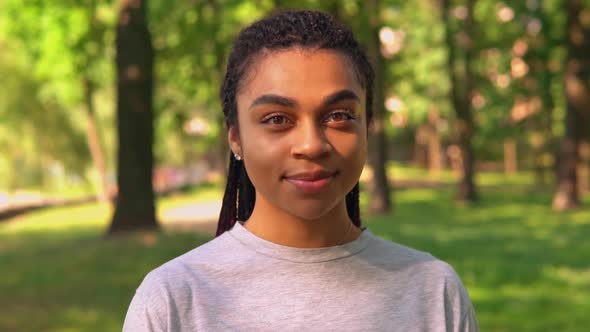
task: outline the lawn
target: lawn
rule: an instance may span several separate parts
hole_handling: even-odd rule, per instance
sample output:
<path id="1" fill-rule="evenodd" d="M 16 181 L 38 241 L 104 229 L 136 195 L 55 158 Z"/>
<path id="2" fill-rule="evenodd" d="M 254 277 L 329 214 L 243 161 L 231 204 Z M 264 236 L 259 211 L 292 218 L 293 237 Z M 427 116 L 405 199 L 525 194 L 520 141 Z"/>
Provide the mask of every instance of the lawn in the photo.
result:
<path id="1" fill-rule="evenodd" d="M 389 216 L 365 218 L 363 222 L 375 233 L 385 238 L 429 252 L 453 265 L 465 283 L 474 303 L 482 331 L 583 331 L 590 323 L 590 239 L 590 208 L 562 214 L 552 212 L 549 206 L 551 192 L 530 186 L 531 177 L 521 175 L 509 178 L 496 174 L 483 174 L 477 180 L 487 186 L 481 189 L 482 200 L 474 206 L 465 206 L 454 203 L 452 189 L 446 186 L 439 188 L 405 189 L 394 192 L 395 212 Z M 111 212 L 107 205 L 88 204 L 75 207 L 57 208 L 30 213 L 8 223 L 0 223 L 0 308 L 0 331 L 120 331 L 124 315 L 135 288 L 147 272 L 162 263 L 208 240 L 210 236 L 187 233 L 138 234 L 128 237 L 105 239 L 103 235 Z M 219 197 L 220 189 L 208 187 L 161 200 L 160 207 L 165 209 L 191 202 Z M 392 172 L 408 177 L 421 176 L 420 171 L 396 169 Z M 590 206 L 590 197 L 585 197 L 585 207 Z"/>

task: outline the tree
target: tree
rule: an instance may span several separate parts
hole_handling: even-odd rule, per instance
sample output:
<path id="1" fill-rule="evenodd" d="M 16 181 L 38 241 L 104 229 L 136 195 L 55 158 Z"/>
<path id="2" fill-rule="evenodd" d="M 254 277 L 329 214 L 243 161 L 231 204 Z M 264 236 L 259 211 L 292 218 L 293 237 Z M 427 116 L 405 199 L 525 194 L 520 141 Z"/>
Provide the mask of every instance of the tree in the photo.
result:
<path id="1" fill-rule="evenodd" d="M 147 24 L 147 0 L 121 0 L 117 27 L 116 48 L 117 86 L 117 130 L 118 134 L 117 169 L 118 191 L 114 213 L 108 233 L 111 234 L 141 229 L 157 229 L 158 225 L 155 214 L 155 197 L 152 184 L 153 154 L 153 66 L 154 56 L 150 33 Z"/>
<path id="2" fill-rule="evenodd" d="M 97 118 L 94 98 L 97 91 L 105 81 L 105 72 L 111 73 L 103 67 L 108 60 L 105 42 L 108 36 L 110 6 L 103 4 L 98 4 L 96 0 L 79 0 L 66 3 L 62 1 L 47 1 L 24 5 L 22 0 L 10 0 L 5 3 L 2 17 L 13 42 L 17 42 L 30 65 L 32 74 L 42 85 L 41 90 L 45 96 L 43 103 L 57 103 L 61 108 L 70 110 L 83 104 L 86 123 L 86 144 L 99 178 L 98 197 L 105 199 L 108 195 L 106 169 L 106 159 L 100 133 L 100 126 Z M 97 13 L 99 8 L 103 14 L 100 18 Z M 68 157 L 58 156 L 62 159 Z"/>
<path id="3" fill-rule="evenodd" d="M 33 76 L 26 62 L 8 44 L 1 42 L 4 50 L 0 55 L 0 76 L 3 77 L 0 92 L 0 152 L 0 188 L 12 190 L 25 187 L 44 188 L 54 187 L 59 184 L 54 182 L 46 170 L 51 166 L 56 167 L 55 161 L 59 160 L 63 169 L 73 173 L 82 173 L 88 159 L 88 149 L 84 144 L 83 133 L 75 124 L 72 116 L 57 104 L 50 101 L 40 100 L 39 95 L 43 84 L 37 81 Z"/>
<path id="4" fill-rule="evenodd" d="M 473 42 L 472 37 L 474 0 L 467 0 L 462 33 L 455 34 L 451 26 L 450 11 L 450 0 L 442 0 L 443 19 L 445 23 L 448 52 L 448 68 L 451 81 L 451 94 L 452 104 L 457 116 L 454 125 L 454 131 L 455 139 L 460 149 L 461 155 L 462 174 L 458 185 L 457 200 L 468 202 L 476 201 L 477 197 L 474 181 L 474 168 L 475 160 L 472 145 L 472 138 L 474 134 L 474 123 L 471 111 L 471 95 L 473 88 L 471 65 Z M 458 49 L 464 50 L 461 58 Z"/>
<path id="5" fill-rule="evenodd" d="M 557 184 L 557 188 L 553 201 L 553 208 L 557 210 L 571 209 L 580 206 L 578 187 L 577 167 L 579 162 L 579 150 L 581 142 L 587 134 L 590 120 L 590 26 L 582 20 L 590 15 L 588 9 L 583 9 L 582 0 L 568 0 L 567 5 L 566 42 L 567 52 L 564 78 L 566 101 L 565 136 L 561 142 Z"/>
<path id="6" fill-rule="evenodd" d="M 194 161 L 196 157 L 205 157 L 219 174 L 224 174 L 229 155 L 219 94 L 219 90 L 225 70 L 225 62 L 232 42 L 241 28 L 270 11 L 272 7 L 272 2 L 217 0 L 176 2 L 163 0 L 152 0 L 149 7 L 150 27 L 154 37 L 155 56 L 163 61 L 157 61 L 154 69 L 158 80 L 154 108 L 156 120 L 156 137 L 166 137 L 155 141 L 155 154 L 157 162 L 165 160 L 167 164 L 185 165 Z M 206 125 L 206 129 L 199 133 L 189 133 L 182 128 L 192 119 L 197 119 Z"/>
<path id="7" fill-rule="evenodd" d="M 385 213 L 390 212 L 392 208 L 391 199 L 391 191 L 386 172 L 387 152 L 387 143 L 385 132 L 384 114 L 385 88 L 386 81 L 384 76 L 385 72 L 384 60 L 381 51 L 380 41 L 378 37 L 381 24 L 379 17 L 380 9 L 380 0 L 372 0 L 367 3 L 368 33 L 368 40 L 369 56 L 373 63 L 375 74 L 373 104 L 373 123 L 369 135 L 369 163 L 373 171 L 373 174 L 370 186 L 370 196 L 369 211 L 372 213 Z"/>
<path id="8" fill-rule="evenodd" d="M 96 83 L 88 69 L 84 69 L 90 67 L 97 61 L 101 54 L 85 51 L 81 48 L 79 53 L 83 55 L 82 60 L 79 64 L 79 70 L 81 78 L 80 83 L 82 87 L 84 98 L 85 111 L 87 120 L 87 142 L 92 159 L 100 180 L 100 184 L 99 199 L 106 200 L 110 198 L 110 191 L 107 176 L 105 156 L 96 114 L 94 99 L 96 88 Z M 97 6 L 96 1 L 92 0 L 89 7 L 90 11 L 88 21 L 89 26 L 87 30 L 87 34 L 81 39 L 81 43 L 85 46 L 94 42 L 100 50 L 104 50 L 102 35 L 105 27 L 99 24 L 96 15 L 96 10 Z"/>

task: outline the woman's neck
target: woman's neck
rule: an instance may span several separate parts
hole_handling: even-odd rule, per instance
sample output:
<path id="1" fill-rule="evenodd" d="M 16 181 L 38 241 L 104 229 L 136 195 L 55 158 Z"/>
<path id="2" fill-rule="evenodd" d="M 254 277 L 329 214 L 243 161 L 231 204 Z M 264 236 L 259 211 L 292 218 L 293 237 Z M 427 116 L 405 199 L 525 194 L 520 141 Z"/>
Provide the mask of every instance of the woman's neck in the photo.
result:
<path id="1" fill-rule="evenodd" d="M 271 242 L 282 245 L 300 248 L 316 248 L 340 245 L 357 239 L 362 231 L 357 227 L 353 225 L 348 216 L 344 199 L 333 209 L 318 219 L 308 220 L 292 215 L 282 210 L 271 204 L 258 195 L 252 214 L 245 224 L 245 228 L 257 236 Z"/>

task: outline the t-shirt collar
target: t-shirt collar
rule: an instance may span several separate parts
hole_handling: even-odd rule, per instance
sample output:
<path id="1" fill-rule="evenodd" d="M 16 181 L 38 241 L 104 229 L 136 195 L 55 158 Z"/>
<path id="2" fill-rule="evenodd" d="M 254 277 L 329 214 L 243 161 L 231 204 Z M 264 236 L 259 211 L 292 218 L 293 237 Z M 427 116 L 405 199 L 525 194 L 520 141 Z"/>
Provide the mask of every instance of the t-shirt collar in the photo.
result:
<path id="1" fill-rule="evenodd" d="M 318 248 L 298 248 L 281 245 L 261 238 L 257 236 L 244 227 L 241 222 L 237 222 L 229 232 L 232 237 L 250 249 L 255 251 L 260 254 L 277 259 L 287 261 L 299 263 L 314 263 L 330 261 L 352 256 L 358 253 L 367 247 L 372 234 L 369 230 L 365 228 L 357 239 L 341 245 Z"/>

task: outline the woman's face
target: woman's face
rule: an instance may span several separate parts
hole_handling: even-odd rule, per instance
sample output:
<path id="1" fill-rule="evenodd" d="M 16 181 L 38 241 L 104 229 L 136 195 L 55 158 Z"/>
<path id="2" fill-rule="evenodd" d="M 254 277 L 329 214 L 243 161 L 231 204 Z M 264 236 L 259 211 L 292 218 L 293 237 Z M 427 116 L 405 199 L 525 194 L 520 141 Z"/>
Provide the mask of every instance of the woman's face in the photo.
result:
<path id="1" fill-rule="evenodd" d="M 366 160 L 367 142 L 365 104 L 366 94 L 358 80 L 350 60 L 333 50 L 303 50 L 297 47 L 281 51 L 269 51 L 259 55 L 244 77 L 237 99 L 239 128 L 232 127 L 229 131 L 229 139 L 232 150 L 242 156 L 249 176 L 256 190 L 257 204 L 264 202 L 283 211 L 306 220 L 318 219 L 344 202 L 345 196 L 357 183 Z"/>

